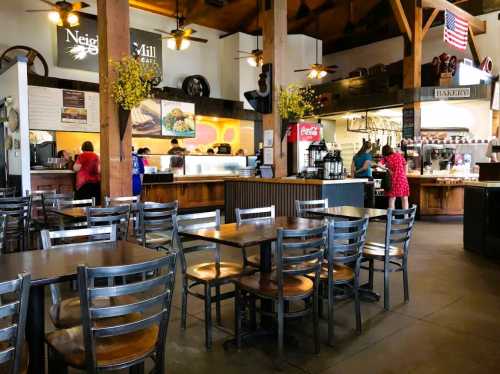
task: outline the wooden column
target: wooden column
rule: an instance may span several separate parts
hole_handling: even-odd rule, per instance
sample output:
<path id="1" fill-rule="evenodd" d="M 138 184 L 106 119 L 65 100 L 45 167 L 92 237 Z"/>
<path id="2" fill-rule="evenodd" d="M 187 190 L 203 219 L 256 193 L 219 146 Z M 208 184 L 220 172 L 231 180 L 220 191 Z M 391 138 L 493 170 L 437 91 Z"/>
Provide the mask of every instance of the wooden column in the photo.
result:
<path id="1" fill-rule="evenodd" d="M 273 67 L 273 113 L 263 115 L 263 130 L 274 130 L 273 153 L 273 161 L 275 176 L 280 177 L 286 176 L 287 172 L 287 152 L 286 136 L 281 144 L 281 120 L 279 114 L 278 105 L 279 91 L 281 86 L 285 83 L 284 73 L 286 69 L 287 22 L 287 0 L 262 0 L 261 8 L 263 12 L 262 20 L 263 24 L 263 55 L 264 63 L 272 63 Z"/>
<path id="2" fill-rule="evenodd" d="M 131 129 L 129 125 L 123 140 L 123 148 L 124 158 L 120 161 L 120 143 L 118 113 L 118 108 L 111 96 L 111 85 L 115 76 L 109 60 L 118 60 L 130 54 L 129 5 L 127 0 L 97 0 L 98 12 L 99 61 L 100 113 L 101 191 L 102 196 L 131 196 Z"/>
<path id="3" fill-rule="evenodd" d="M 422 44 L 422 25 L 423 9 L 419 0 L 406 0 L 403 2 L 407 22 L 409 27 L 409 32 L 404 35 L 403 79 L 403 88 L 414 90 L 421 87 Z M 419 100 L 414 98 L 411 102 L 405 104 L 404 108 L 408 110 L 413 110 L 414 136 L 420 136 L 421 124 L 421 108 Z"/>

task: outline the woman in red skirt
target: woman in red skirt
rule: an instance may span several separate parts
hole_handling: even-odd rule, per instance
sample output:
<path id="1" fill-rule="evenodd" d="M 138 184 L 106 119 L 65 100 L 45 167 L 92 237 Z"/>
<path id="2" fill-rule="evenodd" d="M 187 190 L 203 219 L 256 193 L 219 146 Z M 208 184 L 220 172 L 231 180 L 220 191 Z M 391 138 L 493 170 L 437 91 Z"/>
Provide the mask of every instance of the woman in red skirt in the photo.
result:
<path id="1" fill-rule="evenodd" d="M 403 156 L 399 153 L 395 152 L 389 145 L 385 145 L 382 149 L 383 158 L 381 163 L 391 174 L 391 190 L 384 193 L 389 198 L 389 209 L 395 209 L 395 202 L 396 198 L 401 198 L 402 206 L 403 210 L 409 208 L 408 198 L 409 194 L 409 185 L 406 173 L 406 162 Z"/>

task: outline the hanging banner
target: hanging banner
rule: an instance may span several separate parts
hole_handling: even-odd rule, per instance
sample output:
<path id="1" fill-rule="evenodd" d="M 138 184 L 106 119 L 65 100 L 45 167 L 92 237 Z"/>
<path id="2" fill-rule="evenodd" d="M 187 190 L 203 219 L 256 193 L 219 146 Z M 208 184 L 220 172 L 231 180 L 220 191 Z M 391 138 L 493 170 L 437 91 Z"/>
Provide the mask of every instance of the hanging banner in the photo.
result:
<path id="1" fill-rule="evenodd" d="M 99 68 L 98 53 L 98 43 L 97 20 L 95 16 L 86 15 L 79 13 L 80 21 L 79 27 L 67 28 L 57 26 L 57 66 L 67 68 L 97 72 Z M 131 52 L 140 56 L 142 61 L 157 63 L 162 71 L 162 40 L 160 34 L 150 32 L 131 28 L 130 31 Z"/>

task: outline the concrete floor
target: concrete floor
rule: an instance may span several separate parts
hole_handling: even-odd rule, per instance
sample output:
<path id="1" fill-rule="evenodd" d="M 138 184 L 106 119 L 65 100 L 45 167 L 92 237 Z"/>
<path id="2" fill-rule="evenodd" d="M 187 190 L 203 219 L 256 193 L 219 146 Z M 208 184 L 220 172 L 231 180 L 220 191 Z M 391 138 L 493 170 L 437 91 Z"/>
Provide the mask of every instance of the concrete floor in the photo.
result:
<path id="1" fill-rule="evenodd" d="M 476 255 L 464 252 L 462 248 L 462 225 L 458 223 L 417 222 L 409 258 L 410 278 L 410 302 L 404 305 L 401 273 L 391 275 L 392 311 L 383 311 L 382 301 L 375 303 L 362 302 L 363 331 L 360 336 L 355 334 L 353 304 L 350 300 L 339 304 L 336 309 L 336 344 L 333 348 L 326 345 L 326 320 L 321 320 L 322 343 L 320 355 L 313 354 L 312 327 L 309 320 L 295 321 L 287 325 L 287 329 L 294 338 L 287 340 L 285 373 L 327 373 L 500 373 L 500 266 Z M 213 351 L 206 352 L 204 346 L 204 318 L 202 301 L 189 298 L 188 328 L 183 332 L 180 328 L 180 278 L 178 278 L 167 341 L 167 374 L 257 373 L 262 374 L 275 372 L 273 362 L 276 344 L 272 338 L 262 338 L 244 346 L 241 351 L 223 349 L 223 342 L 231 337 L 233 326 L 233 303 L 229 300 L 223 304 L 223 325 L 213 329 Z M 370 224 L 369 239 L 380 239 L 385 225 L 375 222 Z M 383 291 L 382 279 L 379 275 L 375 280 L 375 290 Z M 225 258 L 235 258 L 235 250 L 227 249 L 222 253 Z"/>

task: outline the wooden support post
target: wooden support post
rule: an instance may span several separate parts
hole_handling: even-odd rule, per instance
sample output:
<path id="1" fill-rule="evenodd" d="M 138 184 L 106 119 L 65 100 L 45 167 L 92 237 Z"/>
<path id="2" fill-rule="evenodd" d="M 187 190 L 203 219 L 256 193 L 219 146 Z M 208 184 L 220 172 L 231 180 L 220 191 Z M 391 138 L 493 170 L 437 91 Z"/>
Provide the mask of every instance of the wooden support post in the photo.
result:
<path id="1" fill-rule="evenodd" d="M 468 29 L 468 44 L 469 44 L 474 63 L 478 68 L 481 62 L 479 50 L 474 33 L 471 26 L 469 26 Z"/>
<path id="2" fill-rule="evenodd" d="M 422 42 L 422 27 L 423 11 L 419 0 L 404 0 L 406 17 L 409 24 L 412 36 L 411 42 L 406 36 L 404 39 L 403 78 L 403 88 L 414 90 L 421 87 Z M 405 104 L 404 108 L 407 110 L 407 114 L 412 112 L 407 109 L 413 109 L 413 115 L 411 119 L 414 127 L 414 137 L 420 136 L 421 122 L 421 111 L 420 102 L 415 100 Z"/>
<path id="3" fill-rule="evenodd" d="M 109 60 L 118 60 L 130 53 L 129 8 L 128 0 L 116 0 L 112 1 L 97 0 L 98 14 L 99 60 L 100 119 L 101 181 L 101 196 L 130 196 L 132 184 L 131 179 L 131 130 L 129 125 L 123 140 L 123 147 L 124 159 L 120 161 L 120 142 L 118 112 L 118 108 L 111 96 L 111 84 L 116 77 Z"/>
<path id="4" fill-rule="evenodd" d="M 287 0 L 263 0 L 263 6 L 261 6 L 263 17 L 263 55 L 264 63 L 272 63 L 273 73 L 273 109 L 272 113 L 263 115 L 263 130 L 273 130 L 274 134 L 273 149 L 273 158 L 274 172 L 276 177 L 282 177 L 287 175 L 287 150 L 286 137 L 281 142 L 281 120 L 279 114 L 278 105 L 279 91 L 282 84 L 284 84 L 284 75 L 286 60 L 287 30 Z"/>

